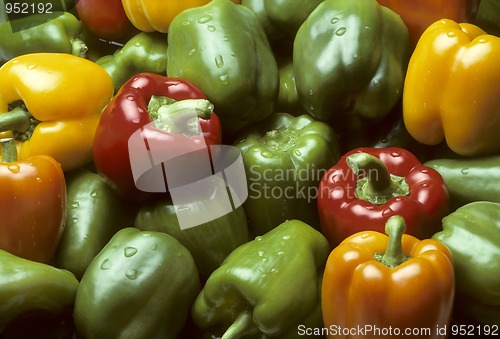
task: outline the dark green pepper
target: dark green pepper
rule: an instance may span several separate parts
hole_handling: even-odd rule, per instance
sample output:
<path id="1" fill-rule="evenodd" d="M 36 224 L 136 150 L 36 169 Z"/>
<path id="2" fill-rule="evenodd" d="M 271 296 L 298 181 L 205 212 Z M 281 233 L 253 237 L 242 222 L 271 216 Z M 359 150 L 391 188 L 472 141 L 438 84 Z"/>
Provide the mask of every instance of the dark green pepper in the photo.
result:
<path id="1" fill-rule="evenodd" d="M 222 125 L 222 129 L 226 135 L 236 133 L 256 122 L 262 120 L 272 113 L 279 87 L 279 81 L 277 64 L 264 30 L 251 10 L 246 7 L 234 4 L 231 0 L 213 0 L 206 5 L 186 10 L 175 17 L 170 26 L 168 34 L 167 71 L 168 76 L 178 77 L 191 81 L 201 89 L 215 106 Z"/>
<path id="2" fill-rule="evenodd" d="M 119 231 L 93 260 L 82 278 L 75 301 L 74 318 L 76 332 L 83 338 L 160 338 L 164 339 L 175 338 L 181 330 L 188 317 L 191 305 L 200 290 L 200 282 L 194 261 L 189 251 L 174 238 L 164 233 L 141 231 L 135 228 L 126 228 Z"/>
<path id="3" fill-rule="evenodd" d="M 468 303 L 477 305 L 480 309 L 488 306 L 498 311 L 500 307 L 500 203 L 481 201 L 477 201 L 465 205 L 443 218 L 443 230 L 435 234 L 432 238 L 443 242 L 453 254 L 456 286 L 456 304 L 460 304 L 462 295 Z M 486 322 L 484 318 L 477 317 L 476 322 Z M 500 324 L 500 318 L 493 323 Z M 488 322 L 492 322 L 491 318 Z"/>
<path id="4" fill-rule="evenodd" d="M 61 13 L 54 12 L 47 14 L 36 14 L 15 20 L 15 22 L 8 22 L 0 23 L 0 62 L 9 60 L 17 56 L 30 53 L 43 52 L 66 53 L 78 56 L 85 57 L 87 47 L 80 37 L 83 27 L 82 23 L 73 15 L 67 12 Z M 35 21 L 40 21 L 41 24 L 32 26 Z"/>
<path id="5" fill-rule="evenodd" d="M 440 173 L 445 182 L 449 192 L 452 205 L 455 209 L 468 203 L 475 201 L 490 201 L 500 203 L 500 156 L 488 156 L 490 157 L 453 159 L 436 159 L 426 162 L 425 165 L 433 168 Z"/>
<path id="6" fill-rule="evenodd" d="M 67 196 L 67 212 L 64 232 L 56 254 L 55 266 L 71 271 L 79 280 L 92 260 L 107 243 L 117 231 L 127 226 L 133 226 L 135 214 L 132 209 L 123 202 L 98 174 L 83 168 L 81 168 L 66 174 Z"/>
<path id="7" fill-rule="evenodd" d="M 336 135 L 332 128 L 324 122 L 318 121 L 309 115 L 303 115 L 296 117 L 286 113 L 275 113 L 264 121 L 255 125 L 240 136 L 234 144 L 241 150 L 247 178 L 248 192 L 248 197 L 243 205 L 250 223 L 250 227 L 257 235 L 261 235 L 288 219 L 299 219 L 314 227 L 319 227 L 319 216 L 317 211 L 316 202 L 318 195 L 318 185 L 324 173 L 339 160 L 340 156 Z"/>
<path id="8" fill-rule="evenodd" d="M 271 337 L 292 338 L 299 337 L 299 324 L 309 328 L 320 328 L 323 324 L 320 308 L 320 298 L 322 274 L 326 260 L 330 252 L 328 241 L 320 232 L 298 220 L 288 220 L 264 235 L 235 249 L 226 259 L 220 268 L 213 272 L 193 305 L 192 316 L 195 323 L 202 329 L 223 338 L 241 338 L 244 334 L 257 338 Z"/>
<path id="9" fill-rule="evenodd" d="M 113 81 L 115 92 L 116 93 L 124 83 L 137 73 L 146 72 L 166 75 L 167 55 L 167 37 L 163 34 L 154 32 L 150 33 L 142 32 L 133 37 L 120 49 L 113 54 L 105 56 L 97 60 L 96 63 L 103 67 L 111 77 Z"/>
<path id="10" fill-rule="evenodd" d="M 278 95 L 277 100 L 275 106 L 275 112 L 283 112 L 288 113 L 295 116 L 301 115 L 307 113 L 302 106 L 300 101 L 298 95 L 296 87 L 293 63 L 291 57 L 283 60 L 279 64 L 279 77 L 280 83 Z"/>
<path id="11" fill-rule="evenodd" d="M 73 307 L 79 283 L 75 276 L 71 272 L 45 264 L 24 259 L 13 255 L 0 249 L 0 333 L 4 329 L 7 324 L 18 317 L 33 311 L 38 311 L 42 310 L 55 315 L 62 315 L 71 314 Z"/>
<path id="12" fill-rule="evenodd" d="M 378 4 L 376 0 L 325 0 L 318 5 L 299 29 L 294 42 L 293 61 L 295 69 L 295 76 L 298 93 L 303 106 L 310 114 L 321 120 L 329 120 L 337 130 L 357 130 L 368 121 L 379 120 L 389 113 L 401 98 L 406 69 L 409 58 L 409 37 L 408 30 L 401 17 L 387 8 Z"/>

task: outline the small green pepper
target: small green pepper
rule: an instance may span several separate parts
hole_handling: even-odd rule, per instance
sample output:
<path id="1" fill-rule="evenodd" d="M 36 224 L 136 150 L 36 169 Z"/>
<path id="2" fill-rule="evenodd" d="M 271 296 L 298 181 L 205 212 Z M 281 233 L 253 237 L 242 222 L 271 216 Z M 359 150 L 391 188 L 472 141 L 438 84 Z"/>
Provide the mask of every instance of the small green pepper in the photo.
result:
<path id="1" fill-rule="evenodd" d="M 93 260 L 82 278 L 75 300 L 74 317 L 76 333 L 84 338 L 160 338 L 165 339 L 176 338 L 188 318 L 191 305 L 200 290 L 200 283 L 195 263 L 189 251 L 171 236 L 160 232 L 147 232 L 130 227 L 118 231 L 104 248 Z"/>

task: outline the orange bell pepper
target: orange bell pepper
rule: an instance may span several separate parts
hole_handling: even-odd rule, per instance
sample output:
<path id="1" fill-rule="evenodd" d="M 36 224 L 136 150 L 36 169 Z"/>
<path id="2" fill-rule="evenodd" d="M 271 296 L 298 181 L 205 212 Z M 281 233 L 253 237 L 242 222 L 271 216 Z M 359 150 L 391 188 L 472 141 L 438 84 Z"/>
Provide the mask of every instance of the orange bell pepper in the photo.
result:
<path id="1" fill-rule="evenodd" d="M 128 18 L 137 29 L 146 32 L 150 32 L 157 31 L 163 33 L 167 33 L 171 22 L 176 15 L 187 9 L 205 5 L 211 1 L 209 0 L 132 0 L 122 0 L 123 7 Z M 242 0 L 232 0 L 235 4 L 240 4 Z"/>
<path id="2" fill-rule="evenodd" d="M 445 140 L 450 149 L 459 155 L 468 156 L 491 154 L 500 151 L 500 106 L 497 101 L 500 96 L 500 38 L 487 33 L 475 25 L 464 23 L 459 24 L 451 20 L 444 19 L 434 23 L 424 32 L 411 57 L 405 80 L 403 94 L 403 116 L 405 126 L 410 134 L 419 142 L 428 145 L 436 145 Z"/>
<path id="3" fill-rule="evenodd" d="M 412 236 L 405 234 L 405 222 L 401 216 L 395 215 L 388 219 L 385 230 L 389 237 L 379 232 L 371 231 L 359 232 L 347 238 L 331 252 L 327 261 L 322 284 L 322 306 L 324 325 L 328 330 L 328 338 L 393 338 L 401 335 L 423 338 L 445 338 L 444 326 L 449 324 L 452 311 L 455 285 L 452 255 L 446 246 L 436 240 L 426 239 L 421 241 Z"/>

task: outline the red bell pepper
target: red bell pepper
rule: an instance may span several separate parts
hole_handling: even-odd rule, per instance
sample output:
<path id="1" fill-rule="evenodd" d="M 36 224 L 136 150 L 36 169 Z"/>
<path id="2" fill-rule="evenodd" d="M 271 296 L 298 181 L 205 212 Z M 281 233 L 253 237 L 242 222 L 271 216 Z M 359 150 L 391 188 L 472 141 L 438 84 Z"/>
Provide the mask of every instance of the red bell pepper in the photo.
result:
<path id="1" fill-rule="evenodd" d="M 398 148 L 357 148 L 343 155 L 338 163 L 327 171 L 320 182 L 318 200 L 318 206 L 322 231 L 332 245 L 338 244 L 349 236 L 358 232 L 368 230 L 377 231 L 383 233 L 387 219 L 394 215 L 401 215 L 406 220 L 406 232 L 420 239 L 429 238 L 441 228 L 441 220 L 449 211 L 450 198 L 443 179 L 439 173 L 432 168 L 422 165 L 418 159 L 411 153 L 404 149 Z"/>
<path id="2" fill-rule="evenodd" d="M 17 150 L 12 138 L 3 138 L 2 143 L 2 161 L 0 165 L 0 186 L 2 190 L 0 197 L 0 214 L 2 218 L 0 225 L 0 249 L 4 250 L 22 258 L 44 263 L 50 263 L 54 256 L 63 233 L 66 211 L 66 184 L 64 174 L 60 164 L 52 157 L 45 155 L 36 155 L 21 161 L 17 160 Z"/>
<path id="3" fill-rule="evenodd" d="M 221 134 L 220 121 L 216 114 L 212 112 L 213 106 L 207 105 L 200 111 L 193 106 L 201 101 L 208 102 L 204 93 L 193 84 L 186 80 L 148 73 L 140 73 L 133 77 L 123 85 L 104 110 L 97 128 L 94 141 L 94 163 L 98 172 L 111 187 L 124 199 L 135 201 L 144 201 L 151 197 L 151 193 L 145 193 L 137 188 L 134 179 L 130 161 L 129 148 L 129 138 L 140 129 L 146 140 L 161 144 L 165 152 L 170 152 L 174 155 L 183 154 L 183 149 L 187 150 L 197 148 L 193 144 L 205 143 L 207 149 L 211 145 L 219 145 L 221 141 Z M 175 120 L 164 122 L 154 128 L 151 123 L 161 121 L 160 117 L 155 116 L 159 107 L 167 108 L 172 101 L 184 107 L 192 105 L 200 115 L 198 119 L 202 140 L 186 133 L 175 129 Z M 202 100 L 187 100 L 189 99 L 204 99 Z M 155 107 L 154 112 L 149 108 Z"/>

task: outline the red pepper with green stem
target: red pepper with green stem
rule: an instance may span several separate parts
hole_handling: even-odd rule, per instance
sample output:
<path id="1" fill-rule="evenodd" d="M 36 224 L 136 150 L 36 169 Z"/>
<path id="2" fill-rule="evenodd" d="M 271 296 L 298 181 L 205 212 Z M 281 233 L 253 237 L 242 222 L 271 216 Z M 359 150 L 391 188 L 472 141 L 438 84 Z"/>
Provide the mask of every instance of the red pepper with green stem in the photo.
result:
<path id="1" fill-rule="evenodd" d="M 437 171 L 421 164 L 419 160 L 411 153 L 403 148 L 357 148 L 345 154 L 336 165 L 329 169 L 322 178 L 319 187 L 318 206 L 322 231 L 333 246 L 349 236 L 360 231 L 369 230 L 383 232 L 387 219 L 394 215 L 401 215 L 406 221 L 406 232 L 420 239 L 429 238 L 441 228 L 441 220 L 449 211 L 449 195 L 443 179 Z"/>
<path id="2" fill-rule="evenodd" d="M 140 73 L 128 80 L 120 89 L 110 102 L 104 111 L 96 131 L 94 142 L 94 161 L 97 171 L 120 196 L 128 200 L 144 201 L 152 195 L 141 191 L 136 187 L 131 167 L 128 142 L 132 134 L 142 129 L 144 137 L 148 142 L 153 140 L 162 142 L 162 147 L 176 154 L 182 154 L 182 148 L 188 149 L 195 143 L 205 143 L 207 147 L 211 145 L 220 145 L 221 139 L 220 119 L 212 112 L 213 106 L 206 99 L 205 94 L 193 84 L 186 80 L 148 73 Z M 200 116 L 198 120 L 200 131 L 203 138 L 195 138 L 191 135 L 185 135 L 185 130 L 179 133 L 171 123 L 160 116 L 159 111 L 166 112 L 165 117 L 174 112 L 179 112 L 186 108 L 195 110 Z M 159 127 L 151 128 L 146 126 L 153 122 L 158 122 Z M 198 129 L 198 124 L 193 127 Z"/>

